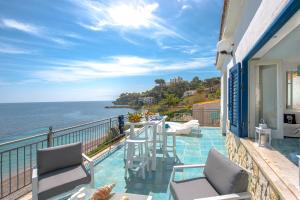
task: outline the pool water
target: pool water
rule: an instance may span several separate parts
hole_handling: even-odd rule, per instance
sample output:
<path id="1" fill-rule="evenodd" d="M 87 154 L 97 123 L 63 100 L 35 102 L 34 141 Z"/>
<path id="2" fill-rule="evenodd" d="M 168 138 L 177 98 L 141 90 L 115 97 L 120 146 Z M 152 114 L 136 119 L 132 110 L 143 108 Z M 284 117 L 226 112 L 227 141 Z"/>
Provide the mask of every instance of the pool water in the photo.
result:
<path id="1" fill-rule="evenodd" d="M 95 170 L 95 183 L 96 187 L 100 187 L 106 184 L 115 183 L 117 184 L 113 191 L 116 192 L 123 192 L 147 195 L 151 195 L 154 200 L 163 200 L 168 199 L 168 186 L 172 172 L 172 168 L 174 165 L 185 164 L 194 164 L 205 163 L 209 150 L 213 147 L 226 156 L 225 143 L 225 137 L 221 135 L 221 130 L 218 128 L 201 128 L 201 133 L 197 133 L 190 136 L 176 136 L 176 142 L 177 160 L 174 164 L 174 157 L 171 152 L 166 159 L 162 159 L 162 154 L 158 154 L 156 171 L 148 172 L 145 181 L 139 176 L 132 174 L 127 179 L 123 178 L 125 173 L 123 155 L 124 157 L 124 146 L 118 149 L 109 155 L 96 161 Z M 175 179 L 182 178 L 189 178 L 201 176 L 201 170 L 197 169 L 184 170 L 184 173 L 178 173 Z M 170 137 L 169 141 L 172 141 Z"/>

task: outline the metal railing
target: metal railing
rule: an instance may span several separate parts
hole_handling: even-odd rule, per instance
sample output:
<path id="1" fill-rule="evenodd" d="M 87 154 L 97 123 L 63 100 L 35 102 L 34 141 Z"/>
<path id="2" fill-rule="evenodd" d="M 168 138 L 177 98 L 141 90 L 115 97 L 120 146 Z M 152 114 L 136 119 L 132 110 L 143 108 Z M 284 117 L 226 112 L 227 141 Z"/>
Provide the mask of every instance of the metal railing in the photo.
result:
<path id="1" fill-rule="evenodd" d="M 196 120 L 198 120 L 200 125 L 203 126 L 219 127 L 220 125 L 220 109 L 218 108 L 214 108 L 212 109 L 193 109 L 187 112 L 182 112 L 174 113 L 172 117 L 170 117 L 170 120 L 173 121 L 184 122 L 195 119 Z"/>
<path id="2" fill-rule="evenodd" d="M 198 120 L 201 126 L 206 126 L 219 127 L 220 125 L 220 108 L 215 108 L 211 109 L 193 109 L 192 112 L 192 118 Z"/>
<path id="3" fill-rule="evenodd" d="M 48 132 L 18 140 L 13 141 L 0 144 L 0 198 L 8 197 L 15 194 L 16 197 L 31 191 L 31 183 L 32 169 L 36 164 L 36 153 L 38 149 L 78 142 L 82 142 L 83 146 L 83 152 L 87 154 L 97 149 L 101 145 L 120 136 L 120 135 L 113 134 L 111 130 L 113 127 L 118 128 L 119 124 L 118 117 L 112 117 L 112 118 L 101 120 L 91 122 L 74 126 L 57 130 L 54 130 L 50 127 Z M 125 116 L 123 120 L 127 120 L 127 116 Z"/>

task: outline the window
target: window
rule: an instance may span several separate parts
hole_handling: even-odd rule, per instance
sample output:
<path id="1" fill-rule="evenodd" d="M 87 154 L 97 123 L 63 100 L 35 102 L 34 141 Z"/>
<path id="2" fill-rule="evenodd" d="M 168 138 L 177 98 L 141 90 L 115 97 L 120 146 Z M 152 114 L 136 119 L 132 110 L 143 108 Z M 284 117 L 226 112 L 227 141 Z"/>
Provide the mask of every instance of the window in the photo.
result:
<path id="1" fill-rule="evenodd" d="M 299 75 L 297 71 L 288 71 L 286 75 L 286 95 L 287 93 L 286 100 L 286 108 L 291 109 L 299 109 L 300 111 L 300 73 Z"/>

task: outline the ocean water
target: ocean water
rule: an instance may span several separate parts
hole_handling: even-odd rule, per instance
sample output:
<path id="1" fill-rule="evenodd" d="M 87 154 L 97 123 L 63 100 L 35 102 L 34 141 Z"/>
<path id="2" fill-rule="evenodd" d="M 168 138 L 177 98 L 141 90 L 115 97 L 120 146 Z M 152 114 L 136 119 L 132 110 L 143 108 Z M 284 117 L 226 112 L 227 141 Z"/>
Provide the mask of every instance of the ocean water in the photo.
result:
<path id="1" fill-rule="evenodd" d="M 0 143 L 6 142 L 12 140 L 34 135 L 47 131 L 50 125 L 55 129 L 66 127 L 81 123 L 97 120 L 104 119 L 122 114 L 126 114 L 133 111 L 132 109 L 124 108 L 119 108 L 109 109 L 104 107 L 112 105 L 112 103 L 108 101 L 94 101 L 92 102 L 54 102 L 32 103 L 4 103 L 0 104 Z"/>

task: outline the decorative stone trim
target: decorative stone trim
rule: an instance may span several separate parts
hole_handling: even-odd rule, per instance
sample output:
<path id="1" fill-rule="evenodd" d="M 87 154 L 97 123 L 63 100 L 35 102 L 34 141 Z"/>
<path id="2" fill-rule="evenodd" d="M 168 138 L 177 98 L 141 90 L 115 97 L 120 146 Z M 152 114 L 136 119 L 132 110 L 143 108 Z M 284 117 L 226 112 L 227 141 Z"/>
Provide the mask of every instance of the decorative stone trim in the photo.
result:
<path id="1" fill-rule="evenodd" d="M 233 134 L 229 132 L 226 137 L 226 145 L 228 152 L 229 159 L 233 161 L 244 168 L 248 170 L 252 173 L 249 180 L 248 190 L 251 194 L 252 198 L 250 199 L 259 200 L 277 200 L 286 199 L 274 186 L 279 183 L 272 183 L 267 175 L 266 177 L 264 170 L 261 167 L 261 163 L 257 163 L 254 159 L 252 155 L 247 148 L 243 143 L 240 138 L 237 137 Z M 292 198 L 295 199 L 297 198 Z"/>

